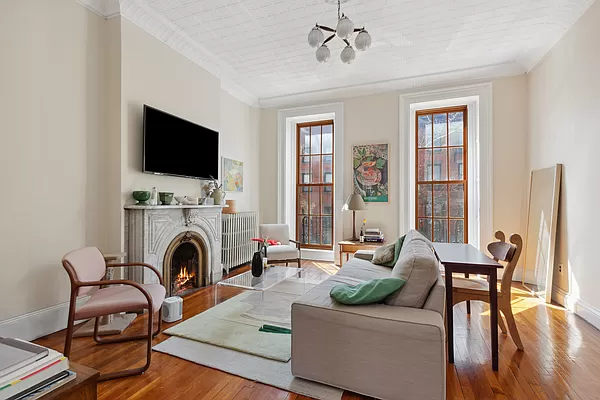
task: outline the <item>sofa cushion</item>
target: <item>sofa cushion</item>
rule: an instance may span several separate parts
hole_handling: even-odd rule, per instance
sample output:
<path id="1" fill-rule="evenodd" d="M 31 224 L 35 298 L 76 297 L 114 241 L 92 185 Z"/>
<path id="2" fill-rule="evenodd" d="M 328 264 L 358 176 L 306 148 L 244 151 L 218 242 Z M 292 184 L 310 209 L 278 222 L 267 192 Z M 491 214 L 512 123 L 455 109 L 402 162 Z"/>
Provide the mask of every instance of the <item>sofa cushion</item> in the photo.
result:
<path id="1" fill-rule="evenodd" d="M 400 289 L 405 281 L 397 278 L 383 278 L 381 279 L 375 279 L 356 285 L 337 285 L 332 288 L 329 295 L 335 300 L 343 304 L 354 305 L 379 303 L 385 299 L 386 297 Z"/>
<path id="2" fill-rule="evenodd" d="M 267 258 L 269 261 L 286 260 L 291 260 L 299 258 L 299 254 L 298 250 L 295 245 L 274 245 L 267 247 Z"/>
<path id="3" fill-rule="evenodd" d="M 402 289 L 392 294 L 385 299 L 385 303 L 391 305 L 419 308 L 423 307 L 427 299 L 431 289 L 438 279 L 439 269 L 437 260 L 432 250 L 431 243 L 416 231 L 410 231 L 404 243 L 398 260 L 392 271 L 391 276 L 402 279 L 406 282 Z"/>
<path id="4" fill-rule="evenodd" d="M 386 278 L 391 277 L 391 272 L 390 268 L 373 264 L 369 261 L 357 258 L 353 258 L 345 263 L 341 269 L 337 272 L 336 276 L 341 276 L 355 278 L 364 281 L 381 278 Z"/>
<path id="5" fill-rule="evenodd" d="M 375 250 L 374 255 L 372 261 L 374 264 L 381 265 L 388 267 L 393 267 L 397 261 L 406 236 L 407 235 L 402 235 L 398 240 L 393 243 L 385 245 L 380 247 Z"/>

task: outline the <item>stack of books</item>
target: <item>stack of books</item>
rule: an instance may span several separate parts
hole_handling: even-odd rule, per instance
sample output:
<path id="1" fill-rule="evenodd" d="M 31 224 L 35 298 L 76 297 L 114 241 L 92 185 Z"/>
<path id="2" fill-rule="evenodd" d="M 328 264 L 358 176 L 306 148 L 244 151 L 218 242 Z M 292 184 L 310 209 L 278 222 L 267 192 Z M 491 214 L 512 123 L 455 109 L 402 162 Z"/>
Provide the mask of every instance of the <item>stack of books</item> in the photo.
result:
<path id="1" fill-rule="evenodd" d="M 34 400 L 56 389 L 74 379 L 77 375 L 69 369 L 68 359 L 56 351 L 18 339 L 0 338 L 0 400 Z"/>
<path id="2" fill-rule="evenodd" d="M 367 228 L 365 231 L 364 237 L 364 241 L 367 242 L 384 242 L 384 235 L 379 228 Z"/>

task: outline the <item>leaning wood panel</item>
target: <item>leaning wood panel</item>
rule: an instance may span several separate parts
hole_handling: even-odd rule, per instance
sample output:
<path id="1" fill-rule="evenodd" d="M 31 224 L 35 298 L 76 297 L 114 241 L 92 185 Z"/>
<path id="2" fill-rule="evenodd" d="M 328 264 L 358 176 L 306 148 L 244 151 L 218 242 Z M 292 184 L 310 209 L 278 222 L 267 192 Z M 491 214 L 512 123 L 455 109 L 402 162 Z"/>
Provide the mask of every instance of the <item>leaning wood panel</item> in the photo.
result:
<path id="1" fill-rule="evenodd" d="M 557 219 L 561 180 L 562 164 L 557 164 L 556 166 L 532 171 L 531 176 L 525 251 L 523 281 L 525 286 L 544 299 L 547 303 L 551 302 L 556 237 Z"/>

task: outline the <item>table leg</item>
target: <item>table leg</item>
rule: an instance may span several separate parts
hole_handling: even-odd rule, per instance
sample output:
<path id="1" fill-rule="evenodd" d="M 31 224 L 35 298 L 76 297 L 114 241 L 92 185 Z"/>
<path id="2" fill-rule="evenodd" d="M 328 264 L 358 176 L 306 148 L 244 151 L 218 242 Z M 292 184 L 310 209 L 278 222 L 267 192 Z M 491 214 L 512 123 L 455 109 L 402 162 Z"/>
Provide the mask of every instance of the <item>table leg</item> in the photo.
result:
<path id="1" fill-rule="evenodd" d="M 489 279 L 490 303 L 491 322 L 490 320 L 491 328 L 491 335 L 492 357 L 492 366 L 493 370 L 498 371 L 498 313 L 497 290 L 497 272 L 495 268 L 490 272 Z"/>
<path id="2" fill-rule="evenodd" d="M 470 315 L 471 313 L 471 305 L 470 300 L 467 300 L 466 302 L 467 314 Z M 464 274 L 465 278 L 469 278 L 470 276 L 470 274 L 468 273 L 466 273 Z"/>
<path id="3" fill-rule="evenodd" d="M 339 263 L 340 267 L 341 267 L 343 263 L 343 252 L 341 248 L 340 249 L 339 255 L 340 265 Z"/>
<path id="4" fill-rule="evenodd" d="M 444 266 L 445 270 L 446 292 L 446 313 L 447 335 L 448 363 L 454 363 L 454 356 L 453 333 L 453 304 L 452 281 L 452 268 Z"/>

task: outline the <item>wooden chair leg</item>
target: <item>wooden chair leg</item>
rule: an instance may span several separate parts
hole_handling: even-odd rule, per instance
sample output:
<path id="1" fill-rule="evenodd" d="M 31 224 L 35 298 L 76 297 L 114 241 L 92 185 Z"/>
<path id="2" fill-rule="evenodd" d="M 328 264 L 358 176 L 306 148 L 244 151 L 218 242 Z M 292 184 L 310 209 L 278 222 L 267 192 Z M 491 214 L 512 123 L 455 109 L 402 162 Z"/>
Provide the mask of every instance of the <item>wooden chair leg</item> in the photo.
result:
<path id="1" fill-rule="evenodd" d="M 498 324 L 503 334 L 507 334 L 507 329 L 503 319 L 502 314 L 500 310 L 498 310 Z"/>
<path id="2" fill-rule="evenodd" d="M 76 292 L 72 291 L 71 296 L 69 307 L 69 312 L 67 325 L 67 329 L 65 341 L 64 351 L 63 353 L 65 357 L 69 357 L 71 349 L 74 330 L 74 317 L 76 306 Z"/>
<path id="3" fill-rule="evenodd" d="M 146 364 L 142 367 L 126 370 L 109 373 L 100 375 L 98 379 L 99 382 L 120 378 L 137 375 L 144 373 L 150 366 L 151 362 L 152 346 L 152 339 L 154 335 L 153 328 L 153 317 L 154 313 L 151 311 L 149 311 L 148 322 L 148 331 L 147 335 L 144 335 L 147 341 L 147 355 Z M 96 331 L 95 334 L 96 337 Z"/>
<path id="4" fill-rule="evenodd" d="M 285 265 L 286 267 L 289 266 L 287 261 L 286 263 L 285 261 Z"/>
<path id="5" fill-rule="evenodd" d="M 511 337 L 514 342 L 519 350 L 523 351 L 524 349 L 517 327 L 512 310 L 509 302 L 508 306 L 504 306 L 501 311 L 504 313 L 510 334 Z"/>
<path id="6" fill-rule="evenodd" d="M 470 315 L 471 313 L 471 304 L 469 300 L 466 301 L 467 314 Z M 469 278 L 470 276 L 470 274 L 469 273 L 465 273 L 464 276 L 465 278 Z"/>

